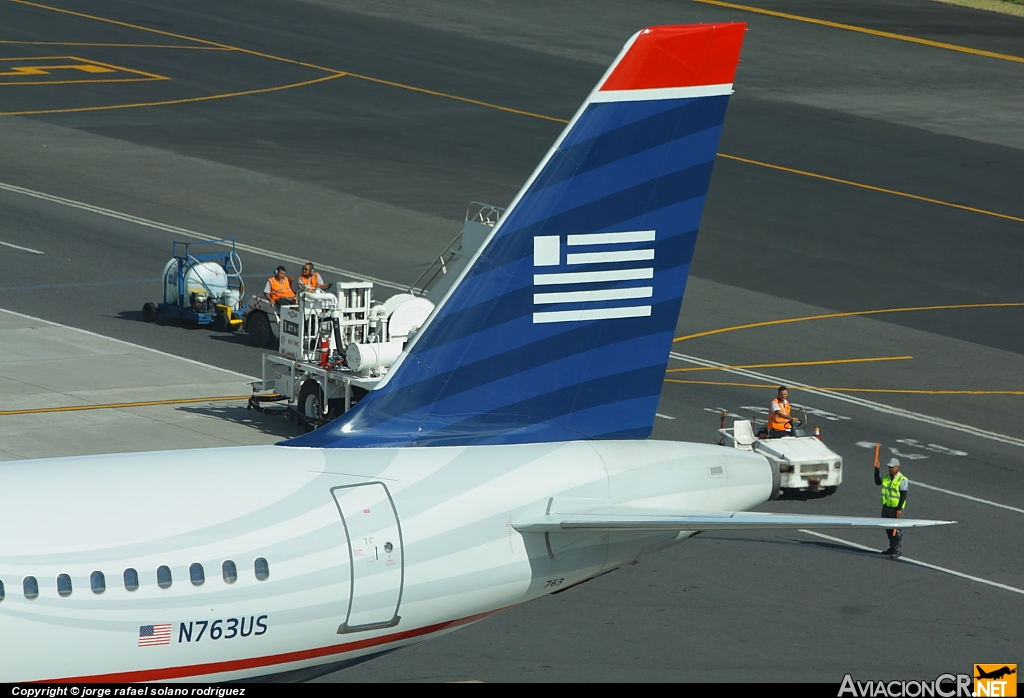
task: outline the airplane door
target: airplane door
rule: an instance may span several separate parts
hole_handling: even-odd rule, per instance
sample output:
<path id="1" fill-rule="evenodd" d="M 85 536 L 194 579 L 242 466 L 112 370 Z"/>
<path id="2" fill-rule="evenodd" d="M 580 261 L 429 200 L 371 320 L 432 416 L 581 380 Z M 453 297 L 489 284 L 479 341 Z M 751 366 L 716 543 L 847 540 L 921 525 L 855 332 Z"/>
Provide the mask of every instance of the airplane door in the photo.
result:
<path id="1" fill-rule="evenodd" d="M 349 540 L 351 579 L 351 594 L 347 617 L 338 630 L 338 634 L 396 626 L 400 620 L 398 613 L 404 582 L 404 560 L 401 530 L 394 504 L 386 487 L 381 483 L 367 484 L 332 488 L 331 492 L 338 506 Z"/>

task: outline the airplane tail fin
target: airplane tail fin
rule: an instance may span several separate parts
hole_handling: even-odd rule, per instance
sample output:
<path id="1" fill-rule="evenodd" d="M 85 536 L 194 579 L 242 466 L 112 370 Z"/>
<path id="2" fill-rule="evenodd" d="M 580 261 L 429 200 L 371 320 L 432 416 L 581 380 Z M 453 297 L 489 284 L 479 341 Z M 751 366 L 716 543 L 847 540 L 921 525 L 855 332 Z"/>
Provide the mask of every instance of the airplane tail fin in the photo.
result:
<path id="1" fill-rule="evenodd" d="M 341 447 L 546 442 L 592 439 L 646 438 L 651 431 L 746 25 L 732 24 L 651 27 L 632 37 L 483 244 L 383 381 L 351 411 L 319 430 L 285 443 L 296 446 Z"/>

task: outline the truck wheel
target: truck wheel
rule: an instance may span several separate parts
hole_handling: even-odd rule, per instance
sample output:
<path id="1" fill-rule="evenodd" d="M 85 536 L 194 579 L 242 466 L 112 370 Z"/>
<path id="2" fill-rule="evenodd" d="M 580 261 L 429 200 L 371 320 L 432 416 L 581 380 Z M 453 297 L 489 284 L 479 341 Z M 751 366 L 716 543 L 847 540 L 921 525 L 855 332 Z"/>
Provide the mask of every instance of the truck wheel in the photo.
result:
<path id="1" fill-rule="evenodd" d="M 824 494 L 825 496 L 832 495 L 837 490 L 837 486 L 829 486 L 824 488 Z"/>
<path id="2" fill-rule="evenodd" d="M 147 322 L 153 322 L 157 319 L 158 311 L 157 306 L 153 303 L 145 303 L 142 310 L 143 319 Z"/>
<path id="3" fill-rule="evenodd" d="M 268 346 L 273 338 L 273 334 L 269 319 L 266 313 L 262 311 L 253 311 L 247 319 L 246 324 L 246 329 L 248 333 L 248 345 L 256 347 L 264 347 Z"/>
<path id="4" fill-rule="evenodd" d="M 297 409 L 303 418 L 303 426 L 306 432 L 310 432 L 316 429 L 319 425 L 318 423 L 322 415 L 323 395 L 320 387 L 315 379 L 307 379 L 302 385 L 298 396 Z"/>

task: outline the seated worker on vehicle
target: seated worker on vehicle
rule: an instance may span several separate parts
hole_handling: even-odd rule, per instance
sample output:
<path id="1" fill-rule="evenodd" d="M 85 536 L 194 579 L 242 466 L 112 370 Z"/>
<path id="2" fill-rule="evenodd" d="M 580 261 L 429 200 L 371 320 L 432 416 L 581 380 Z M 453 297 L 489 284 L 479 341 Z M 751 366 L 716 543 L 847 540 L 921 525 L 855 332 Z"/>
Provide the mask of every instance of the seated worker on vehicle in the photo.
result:
<path id="1" fill-rule="evenodd" d="M 315 271 L 311 262 L 307 262 L 302 268 L 301 274 L 297 278 L 297 284 L 300 291 L 313 291 L 325 289 L 327 287 L 319 273 Z"/>
<path id="2" fill-rule="evenodd" d="M 788 388 L 781 385 L 778 389 L 778 397 L 771 402 L 769 410 L 768 427 L 768 438 L 777 438 L 793 435 L 793 429 L 790 404 L 788 401 Z"/>
<path id="3" fill-rule="evenodd" d="M 278 266 L 274 275 L 268 279 L 264 291 L 264 296 L 273 303 L 277 307 L 284 305 L 292 305 L 297 304 L 296 294 L 292 289 L 290 280 L 286 275 L 286 269 L 282 266 Z"/>

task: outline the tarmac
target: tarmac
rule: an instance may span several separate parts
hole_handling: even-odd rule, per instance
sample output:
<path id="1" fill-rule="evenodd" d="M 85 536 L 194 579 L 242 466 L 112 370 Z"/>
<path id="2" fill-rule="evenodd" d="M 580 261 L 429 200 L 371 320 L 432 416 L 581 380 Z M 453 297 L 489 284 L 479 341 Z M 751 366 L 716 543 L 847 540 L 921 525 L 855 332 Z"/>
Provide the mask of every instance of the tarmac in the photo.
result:
<path id="1" fill-rule="evenodd" d="M 252 391 L 245 375 L 77 329 L 0 309 L 0 394 L 4 395 L 0 415 L 0 461 L 107 453 L 275 443 L 280 438 L 260 431 L 263 420 L 248 419 L 244 400 Z"/>
<path id="2" fill-rule="evenodd" d="M 133 82 L 72 83 L 53 70 L 55 85 L 0 85 L 0 278 L 0 459 L 272 442 L 298 434 L 296 425 L 246 411 L 240 399 L 260 370 L 260 351 L 245 345 L 245 336 L 141 318 L 142 304 L 160 297 L 159 275 L 174 240 L 233 236 L 240 242 L 250 294 L 279 262 L 311 258 L 328 279 L 373 278 L 378 299 L 408 286 L 457 233 L 468 200 L 507 204 L 627 37 L 640 26 L 671 22 L 748 21 L 749 27 L 653 437 L 704 442 L 716 440 L 720 415 L 762 416 L 777 384 L 785 383 L 844 461 L 844 482 L 833 496 L 787 496 L 764 510 L 875 516 L 879 497 L 870 473 L 874 442 L 903 461 L 914 517 L 957 519 L 957 526 L 907 532 L 903 561 L 884 560 L 882 533 L 704 535 L 572 590 L 522 606 L 440 638 L 326 677 L 329 681 L 811 681 L 931 679 L 943 672 L 970 672 L 974 662 L 1017 662 L 1024 639 L 1018 620 L 1024 610 L 1024 421 L 1023 201 L 1018 184 L 1024 175 L 1024 20 L 919 0 L 885 2 L 633 3 L 454 3 L 435 0 L 373 4 L 335 0 L 267 2 L 110 4 L 98 7 L 0 2 L 0 57 L 43 66 L 52 57 L 112 67 Z"/>

